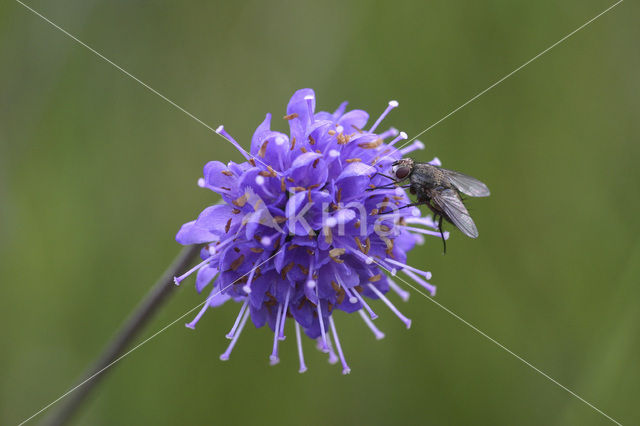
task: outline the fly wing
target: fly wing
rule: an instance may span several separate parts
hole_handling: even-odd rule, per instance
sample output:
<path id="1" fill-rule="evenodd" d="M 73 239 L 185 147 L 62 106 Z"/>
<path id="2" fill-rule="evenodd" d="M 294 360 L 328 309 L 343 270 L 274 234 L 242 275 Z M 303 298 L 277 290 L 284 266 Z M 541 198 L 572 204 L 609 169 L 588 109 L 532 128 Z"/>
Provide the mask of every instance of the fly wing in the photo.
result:
<path id="1" fill-rule="evenodd" d="M 470 176 L 458 172 L 445 169 L 441 169 L 445 174 L 453 185 L 461 192 L 469 196 L 476 197 L 486 197 L 490 195 L 490 192 L 486 184 Z"/>
<path id="2" fill-rule="evenodd" d="M 432 200 L 437 207 L 442 211 L 443 211 L 450 221 L 467 236 L 471 238 L 478 238 L 478 231 L 475 224 L 459 196 L 453 189 L 447 189 L 436 193 L 432 195 Z"/>

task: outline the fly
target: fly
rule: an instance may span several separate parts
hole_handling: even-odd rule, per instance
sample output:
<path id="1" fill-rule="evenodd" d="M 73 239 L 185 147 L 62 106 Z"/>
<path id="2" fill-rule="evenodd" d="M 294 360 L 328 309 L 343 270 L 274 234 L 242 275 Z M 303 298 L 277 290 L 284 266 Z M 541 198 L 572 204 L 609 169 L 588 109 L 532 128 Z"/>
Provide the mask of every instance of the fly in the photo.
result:
<path id="1" fill-rule="evenodd" d="M 410 157 L 393 162 L 391 170 L 391 176 L 382 175 L 393 180 L 397 184 L 408 180 L 408 184 L 402 187 L 408 187 L 411 194 L 416 195 L 417 201 L 400 208 L 425 205 L 434 213 L 434 221 L 437 221 L 444 246 L 444 250 L 446 254 L 446 244 L 442 228 L 443 219 L 451 223 L 459 229 L 462 233 L 471 238 L 478 238 L 478 231 L 462 200 L 460 195 L 464 194 L 471 197 L 486 197 L 490 195 L 488 187 L 482 182 L 470 176 L 454 171 L 438 167 L 427 163 L 414 161 Z"/>

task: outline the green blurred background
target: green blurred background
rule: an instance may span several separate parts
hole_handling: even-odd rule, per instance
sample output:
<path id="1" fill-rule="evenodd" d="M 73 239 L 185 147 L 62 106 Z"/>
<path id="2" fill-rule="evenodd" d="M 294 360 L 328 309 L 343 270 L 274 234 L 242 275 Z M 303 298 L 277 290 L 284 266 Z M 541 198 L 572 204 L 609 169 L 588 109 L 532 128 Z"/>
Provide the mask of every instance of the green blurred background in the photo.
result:
<path id="1" fill-rule="evenodd" d="M 445 257 L 436 238 L 410 254 L 411 263 L 432 270 L 440 302 L 622 423 L 640 423 L 640 342 L 639 133 L 639 5 L 628 0 L 422 136 L 427 148 L 417 155 L 423 161 L 438 155 L 447 167 L 461 170 L 487 181 L 493 196 L 469 203 L 481 234 L 477 241 L 454 232 Z M 205 161 L 241 159 L 226 142 L 12 0 L 0 5 L 0 262 L 0 424 L 17 424 L 71 387 L 178 251 L 174 236 L 179 227 L 216 199 L 195 185 Z M 413 136 L 612 4 L 602 0 L 542 1 L 322 2 L 144 2 L 67 0 L 27 2 L 49 18 L 213 127 L 222 124 L 245 145 L 266 111 L 281 116 L 289 97 L 297 88 L 314 87 L 320 109 L 331 110 L 344 100 L 377 116 L 391 98 L 401 103 L 386 122 Z M 415 324 L 409 331 L 387 310 L 377 324 L 388 336 L 378 343 L 358 318 L 337 314 L 343 346 L 353 371 L 346 378 L 305 340 L 308 373 L 299 375 L 293 335 L 283 343 L 280 365 L 268 367 L 272 333 L 251 326 L 244 332 L 229 362 L 218 361 L 238 308 L 231 303 L 207 314 L 195 332 L 176 324 L 116 365 L 76 419 L 76 424 L 522 424 L 610 424 L 608 420 L 418 294 L 400 307 Z M 189 280 L 142 335 L 147 337 L 203 300 Z"/>

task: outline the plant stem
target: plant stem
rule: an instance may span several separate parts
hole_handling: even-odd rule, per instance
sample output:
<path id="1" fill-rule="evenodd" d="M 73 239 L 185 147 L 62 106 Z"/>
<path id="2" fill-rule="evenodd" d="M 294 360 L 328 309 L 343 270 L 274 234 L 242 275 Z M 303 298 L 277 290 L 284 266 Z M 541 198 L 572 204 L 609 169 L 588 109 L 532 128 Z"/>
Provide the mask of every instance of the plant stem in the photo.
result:
<path id="1" fill-rule="evenodd" d="M 177 289 L 172 278 L 179 275 L 186 270 L 200 251 L 201 245 L 186 246 L 177 256 L 172 263 L 130 315 L 96 361 L 79 382 L 83 384 L 65 400 L 61 408 L 53 414 L 44 424 L 54 426 L 66 424 L 74 416 L 93 389 L 97 386 L 104 377 L 109 365 L 124 353 L 136 337 L 159 309 Z"/>

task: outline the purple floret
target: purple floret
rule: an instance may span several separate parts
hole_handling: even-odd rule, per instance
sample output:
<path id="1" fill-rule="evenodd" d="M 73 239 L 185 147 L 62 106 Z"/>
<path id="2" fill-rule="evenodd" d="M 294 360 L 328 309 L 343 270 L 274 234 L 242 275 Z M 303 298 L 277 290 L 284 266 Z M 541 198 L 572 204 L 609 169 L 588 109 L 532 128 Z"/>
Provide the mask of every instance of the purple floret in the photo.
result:
<path id="1" fill-rule="evenodd" d="M 232 300 L 242 305 L 231 331 L 226 335 L 232 341 L 220 359 L 227 360 L 249 317 L 257 328 L 267 324 L 275 333 L 270 363 L 278 363 L 278 342 L 284 339 L 285 322 L 291 318 L 295 324 L 301 373 L 306 371 L 299 328 L 335 361 L 340 360 L 345 374 L 349 372 L 332 313 L 338 310 L 348 313 L 358 312 L 377 338 L 385 336 L 371 321 L 377 317 L 370 304 L 380 298 L 409 328 L 411 321 L 402 315 L 386 296 L 390 289 L 405 301 L 409 294 L 389 278 L 401 271 L 435 295 L 435 288 L 427 281 L 432 274 L 407 265 L 407 253 L 427 235 L 438 235 L 436 224 L 428 217 L 422 218 L 417 207 L 401 208 L 411 203 L 403 188 L 390 185 L 391 181 L 379 173 L 387 173 L 392 163 L 412 151 L 424 147 L 418 140 L 397 150 L 394 146 L 407 135 L 394 129 L 374 133 L 384 118 L 398 103 L 393 100 L 369 130 L 365 129 L 370 116 L 363 110 L 346 111 L 346 101 L 333 113 L 315 111 L 315 94 L 310 88 L 296 91 L 289 102 L 284 118 L 289 124 L 289 135 L 271 130 L 271 115 L 267 114 L 254 133 L 248 152 L 220 126 L 217 132 L 235 145 L 248 160 L 242 163 L 212 161 L 206 164 L 198 185 L 221 195 L 221 203 L 205 208 L 195 220 L 184 224 L 175 237 L 182 245 L 205 244 L 201 252 L 202 263 L 174 280 L 178 284 L 196 270 L 196 288 L 199 293 L 211 284 L 208 297 L 201 311 L 187 326 L 193 329 L 207 309 Z"/>

